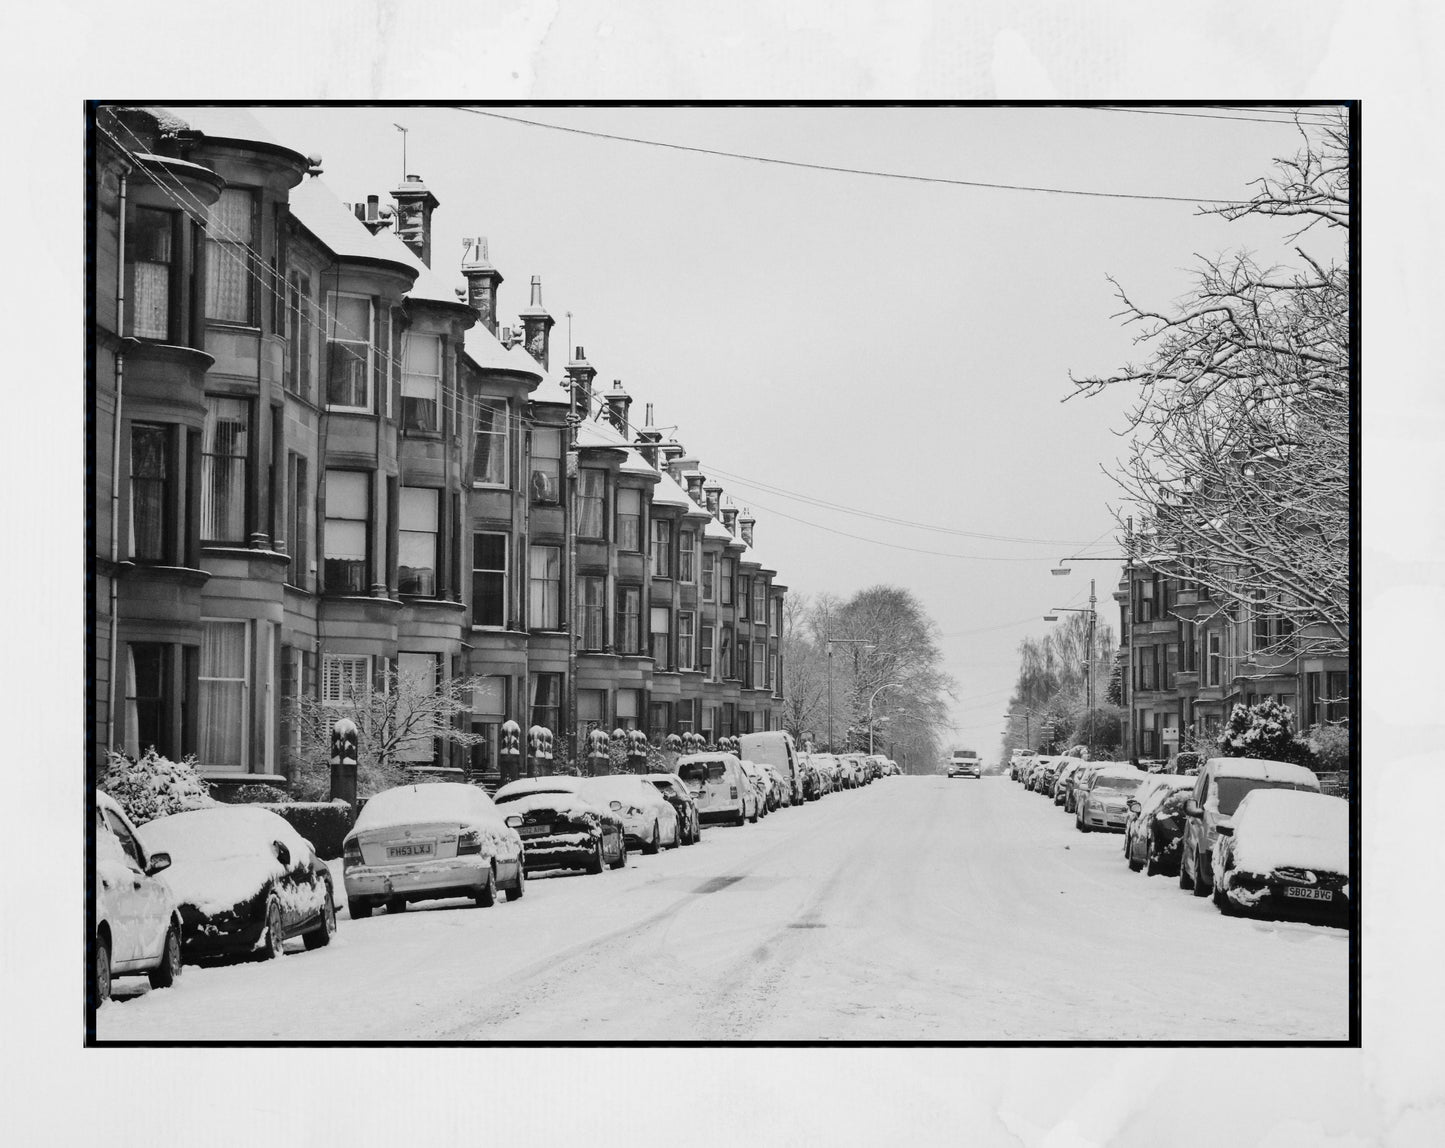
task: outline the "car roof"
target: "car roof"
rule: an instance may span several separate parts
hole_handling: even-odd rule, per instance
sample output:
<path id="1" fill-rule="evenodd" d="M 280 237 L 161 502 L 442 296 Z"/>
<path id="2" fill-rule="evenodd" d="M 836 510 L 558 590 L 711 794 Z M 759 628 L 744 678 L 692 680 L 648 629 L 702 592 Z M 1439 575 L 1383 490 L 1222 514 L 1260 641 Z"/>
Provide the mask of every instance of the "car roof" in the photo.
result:
<path id="1" fill-rule="evenodd" d="M 1265 759 L 1219 757 L 1208 759 L 1203 771 L 1221 777 L 1251 778 L 1274 781 L 1290 781 L 1308 784 L 1318 788 L 1318 778 L 1314 771 L 1302 765 Z"/>

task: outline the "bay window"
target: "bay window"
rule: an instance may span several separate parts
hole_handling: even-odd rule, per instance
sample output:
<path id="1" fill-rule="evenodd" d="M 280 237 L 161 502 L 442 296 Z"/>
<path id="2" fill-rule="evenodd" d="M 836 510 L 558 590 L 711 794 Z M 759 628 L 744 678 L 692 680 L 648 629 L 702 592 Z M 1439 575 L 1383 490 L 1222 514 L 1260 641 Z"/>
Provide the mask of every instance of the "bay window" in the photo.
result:
<path id="1" fill-rule="evenodd" d="M 577 616 L 574 623 L 580 648 L 589 651 L 599 651 L 603 649 L 605 629 L 605 578 L 598 576 L 585 576 L 577 578 Z"/>
<path id="2" fill-rule="evenodd" d="M 616 652 L 629 655 L 641 652 L 640 616 L 641 589 L 636 586 L 619 586 L 617 593 L 616 630 L 614 640 Z"/>
<path id="3" fill-rule="evenodd" d="M 305 400 L 311 401 L 315 351 L 315 326 L 312 315 L 312 291 L 310 275 L 293 269 L 287 275 L 284 320 L 285 357 L 284 384 L 287 390 Z"/>
<path id="4" fill-rule="evenodd" d="M 617 515 L 616 536 L 618 548 L 625 551 L 640 552 L 642 548 L 641 540 L 642 536 L 641 529 L 642 515 L 641 492 L 635 489 L 622 488 L 617 491 Z"/>
<path id="5" fill-rule="evenodd" d="M 577 492 L 577 537 L 591 539 L 601 539 L 605 537 L 604 530 L 605 472 L 592 469 L 582 469 L 579 473 Z"/>
<path id="6" fill-rule="evenodd" d="M 409 333 L 404 340 L 404 362 L 401 386 L 402 404 L 402 427 L 407 430 L 427 432 L 440 432 L 440 417 L 443 374 L 443 348 L 440 336 Z"/>
<path id="7" fill-rule="evenodd" d="M 126 228 L 125 263 L 127 294 L 124 334 L 138 338 L 170 342 L 177 262 L 173 256 L 177 218 L 175 212 L 137 207 Z"/>
<path id="8" fill-rule="evenodd" d="M 374 366 L 376 332 L 373 300 L 367 296 L 333 293 L 328 296 L 328 324 L 327 405 L 334 409 L 369 413 L 372 407 L 371 388 Z"/>
<path id="9" fill-rule="evenodd" d="M 213 769 L 244 771 L 247 765 L 250 667 L 249 663 L 248 622 L 202 618 L 201 642 L 198 677 L 199 691 L 199 758 L 202 764 Z"/>
<path id="10" fill-rule="evenodd" d="M 246 502 L 250 437 L 250 405 L 246 399 L 215 396 L 206 396 L 207 409 L 202 446 L 202 472 L 201 537 L 205 540 L 234 543 L 246 542 Z"/>
<path id="11" fill-rule="evenodd" d="M 657 670 L 665 670 L 669 668 L 670 610 L 665 607 L 650 607 L 650 653 Z"/>
<path id="12" fill-rule="evenodd" d="M 695 615 L 691 612 L 679 612 L 678 617 L 677 666 L 678 670 L 693 670 L 695 666 L 695 652 L 694 637 Z"/>
<path id="13" fill-rule="evenodd" d="M 499 627 L 506 625 L 506 586 L 508 535 L 504 533 L 477 532 L 473 536 L 472 592 L 472 625 Z"/>
<path id="14" fill-rule="evenodd" d="M 205 314 L 208 319 L 243 325 L 254 325 L 254 285 L 258 277 L 253 254 L 256 244 L 256 194 L 251 188 L 226 188 L 208 211 L 207 233 Z"/>
<path id="15" fill-rule="evenodd" d="M 472 481 L 474 485 L 505 486 L 508 482 L 508 446 L 509 440 L 508 405 L 505 399 L 477 399 Z"/>
<path id="16" fill-rule="evenodd" d="M 331 594 L 365 594 L 368 588 L 371 476 L 365 471 L 327 470 L 326 477 L 324 537 L 324 589 Z"/>
<path id="17" fill-rule="evenodd" d="M 659 578 L 671 578 L 671 552 L 672 524 L 668 520 L 653 518 L 651 526 L 651 567 L 653 576 Z"/>
<path id="18" fill-rule="evenodd" d="M 560 619 L 559 607 L 561 551 L 557 546 L 532 545 L 529 550 L 529 626 L 534 629 L 557 629 Z"/>
<path id="19" fill-rule="evenodd" d="M 721 567 L 719 576 L 720 588 L 720 605 L 732 605 L 734 601 L 734 573 L 735 563 L 733 559 L 723 558 L 721 562 Z"/>
<path id="20" fill-rule="evenodd" d="M 436 597 L 439 532 L 439 490 L 402 486 L 400 493 L 398 576 L 399 593 L 429 597 Z"/>
<path id="21" fill-rule="evenodd" d="M 678 575 L 679 581 L 686 583 L 694 583 L 696 578 L 695 566 L 696 544 L 696 532 L 690 529 L 682 529 L 679 533 L 679 552 Z"/>
<path id="22" fill-rule="evenodd" d="M 716 555 L 704 551 L 702 558 L 702 597 L 705 602 L 716 602 Z"/>
<path id="23" fill-rule="evenodd" d="M 532 451 L 530 484 L 532 504 L 556 505 L 560 501 L 562 445 L 561 431 L 556 428 L 535 428 L 532 433 Z"/>
<path id="24" fill-rule="evenodd" d="M 713 653 L 715 626 L 705 625 L 701 627 L 700 642 L 700 653 L 698 667 L 707 680 L 715 680 L 714 672 Z"/>
<path id="25" fill-rule="evenodd" d="M 174 479 L 173 439 L 172 428 L 161 425 L 136 423 L 131 426 L 130 492 L 131 556 L 136 562 L 173 562 L 170 521 L 174 499 L 173 483 Z"/>

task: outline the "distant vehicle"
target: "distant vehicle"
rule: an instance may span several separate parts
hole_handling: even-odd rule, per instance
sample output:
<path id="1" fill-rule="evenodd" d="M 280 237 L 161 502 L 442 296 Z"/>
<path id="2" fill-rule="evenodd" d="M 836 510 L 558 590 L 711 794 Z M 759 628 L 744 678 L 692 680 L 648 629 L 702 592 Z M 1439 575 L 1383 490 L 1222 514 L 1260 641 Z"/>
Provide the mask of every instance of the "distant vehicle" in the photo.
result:
<path id="1" fill-rule="evenodd" d="M 1097 830 L 1123 830 L 1129 815 L 1127 801 L 1148 775 L 1129 765 L 1108 765 L 1093 773 L 1087 788 L 1079 797 L 1076 806 L 1076 829 L 1086 833 Z"/>
<path id="2" fill-rule="evenodd" d="M 645 779 L 656 787 L 663 796 L 674 808 L 679 820 L 682 845 L 689 846 L 700 840 L 701 830 L 696 801 L 681 778 L 674 773 L 652 773 L 645 775 Z"/>
<path id="3" fill-rule="evenodd" d="M 581 778 L 561 776 L 516 779 L 500 787 L 492 799 L 506 821 L 523 840 L 525 869 L 529 873 L 549 869 L 579 869 L 594 875 L 606 868 L 622 868 L 626 863 L 626 848 L 622 821 L 614 811 L 585 799 L 580 792 Z"/>
<path id="4" fill-rule="evenodd" d="M 787 799 L 782 804 L 803 804 L 804 798 L 800 766 L 802 755 L 788 732 L 779 730 L 738 735 L 739 756 L 760 764 L 770 764 L 782 777 L 787 793 Z"/>
<path id="5" fill-rule="evenodd" d="M 976 751 L 969 749 L 954 749 L 952 753 L 947 773 L 948 778 L 961 777 L 981 778 L 981 763 Z"/>
<path id="6" fill-rule="evenodd" d="M 681 826 L 676 810 L 657 788 L 638 775 L 616 774 L 583 779 L 579 793 L 592 803 L 610 808 L 622 820 L 625 838 L 648 854 L 655 854 L 664 846 L 674 848 L 681 844 Z"/>
<path id="7" fill-rule="evenodd" d="M 301 935 L 308 950 L 326 946 L 337 926 L 331 871 L 314 853 L 310 843 L 276 813 L 250 805 L 221 805 L 164 816 L 148 823 L 139 831 L 149 850 L 166 852 L 172 858 L 167 880 L 177 899 L 183 924 L 182 951 L 188 960 L 234 955 L 271 959 L 281 956 L 285 940 Z"/>
<path id="8" fill-rule="evenodd" d="M 1350 903 L 1349 872 L 1349 805 L 1345 799 L 1306 791 L 1255 789 L 1243 797 L 1231 823 L 1221 824 L 1212 859 L 1214 902 L 1223 912 L 1331 918 L 1343 924 L 1348 918 Z"/>
<path id="9" fill-rule="evenodd" d="M 1211 758 L 1205 762 L 1196 778 L 1191 800 L 1186 805 L 1186 820 L 1179 875 L 1180 888 L 1194 891 L 1195 896 L 1209 895 L 1212 885 L 1212 854 L 1220 825 L 1227 825 L 1246 795 L 1256 789 L 1287 789 L 1319 792 L 1319 781 L 1312 771 L 1301 765 L 1264 759 L 1234 758 Z"/>
<path id="10" fill-rule="evenodd" d="M 500 889 L 505 889 L 508 901 L 522 898 L 525 890 L 525 859 L 522 839 L 482 788 L 457 781 L 397 786 L 370 797 L 343 843 L 344 881 L 352 919 L 369 917 L 375 908 L 384 904 L 389 914 L 404 912 L 411 901 L 469 896 L 479 908 L 492 907 Z"/>
<path id="11" fill-rule="evenodd" d="M 94 1008 L 110 998 L 113 978 L 120 975 L 147 975 L 153 988 L 169 988 L 182 971 L 182 921 L 175 896 L 169 884 L 158 875 L 172 864 L 168 853 L 147 851 L 119 804 L 106 793 L 97 792 L 94 833 L 96 853 L 95 914 L 90 990 Z"/>

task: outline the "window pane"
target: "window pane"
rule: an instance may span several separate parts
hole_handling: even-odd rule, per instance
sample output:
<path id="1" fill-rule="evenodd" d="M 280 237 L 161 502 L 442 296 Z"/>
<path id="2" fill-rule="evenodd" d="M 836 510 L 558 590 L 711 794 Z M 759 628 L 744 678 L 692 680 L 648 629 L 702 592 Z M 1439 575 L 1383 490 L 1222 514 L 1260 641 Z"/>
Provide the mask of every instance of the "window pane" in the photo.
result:
<path id="1" fill-rule="evenodd" d="M 206 300 L 206 317 L 229 322 L 248 323 L 252 321 L 251 309 L 252 257 L 248 249 L 252 242 L 254 199 L 251 191 L 242 187 L 223 190 L 220 199 L 210 207 L 207 227 Z"/>
<path id="2" fill-rule="evenodd" d="M 244 742 L 246 711 L 246 622 L 204 621 L 202 625 L 199 672 L 200 702 L 199 727 L 201 741 L 199 757 L 204 764 L 214 767 L 244 769 Z"/>
<path id="3" fill-rule="evenodd" d="M 560 483 L 561 435 L 555 428 L 538 428 L 532 432 L 532 457 L 530 483 L 531 498 L 534 503 L 555 504 L 559 501 Z"/>
<path id="4" fill-rule="evenodd" d="M 436 593 L 436 575 L 438 540 L 437 529 L 439 492 L 431 489 L 403 487 L 400 492 L 400 504 L 398 570 L 398 588 L 401 593 L 432 596 Z"/>
<path id="5" fill-rule="evenodd" d="M 165 551 L 167 490 L 170 475 L 169 456 L 170 431 L 168 427 L 134 423 L 131 432 L 131 487 L 132 556 L 141 561 L 164 561 L 168 556 Z"/>
<path id="6" fill-rule="evenodd" d="M 208 396 L 202 460 L 202 502 L 201 535 L 203 539 L 244 543 L 247 464 L 249 445 L 249 409 L 247 400 Z"/>
<path id="7" fill-rule="evenodd" d="M 472 591 L 473 625 L 484 626 L 501 626 L 505 624 L 505 580 L 507 535 L 494 533 L 475 533 L 473 537 L 473 580 Z"/>
<path id="8" fill-rule="evenodd" d="M 505 400 L 479 399 L 477 406 L 477 417 L 473 471 L 473 481 L 480 484 L 505 485 L 507 481 L 508 412 Z"/>
<path id="9" fill-rule="evenodd" d="M 579 536 L 589 538 L 604 538 L 603 530 L 604 488 L 605 476 L 602 472 L 584 469 L 580 473 L 580 481 L 578 485 L 578 508 L 577 531 Z"/>

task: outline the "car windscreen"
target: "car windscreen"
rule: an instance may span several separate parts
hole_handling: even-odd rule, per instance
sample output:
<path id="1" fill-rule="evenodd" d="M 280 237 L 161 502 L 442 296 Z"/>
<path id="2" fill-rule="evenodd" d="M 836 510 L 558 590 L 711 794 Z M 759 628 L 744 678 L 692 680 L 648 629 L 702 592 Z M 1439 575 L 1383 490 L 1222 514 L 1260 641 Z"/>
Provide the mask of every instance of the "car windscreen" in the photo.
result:
<path id="1" fill-rule="evenodd" d="M 662 793 L 669 796 L 676 795 L 675 787 L 669 781 L 658 779 L 653 779 L 651 783 Z"/>
<path id="2" fill-rule="evenodd" d="M 563 787 L 534 788 L 530 787 L 523 790 L 496 794 L 493 798 L 494 803 L 500 805 L 523 798 L 539 794 L 555 794 L 574 795 L 574 790 Z"/>
<path id="3" fill-rule="evenodd" d="M 707 767 L 701 763 L 686 763 L 678 766 L 678 774 L 686 782 L 700 782 L 707 776 Z"/>
<path id="4" fill-rule="evenodd" d="M 1144 779 L 1140 777 L 1124 777 L 1101 775 L 1095 779 L 1092 787 L 1095 791 L 1106 790 L 1122 793 L 1131 792 L 1137 789 Z"/>
<path id="5" fill-rule="evenodd" d="M 1218 810 L 1221 815 L 1232 816 L 1247 793 L 1257 789 L 1300 789 L 1304 787 L 1294 783 L 1283 781 L 1274 781 L 1258 778 L 1219 777 L 1216 782 L 1218 795 Z"/>

